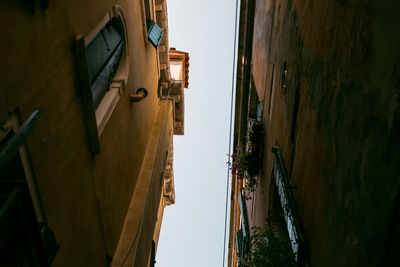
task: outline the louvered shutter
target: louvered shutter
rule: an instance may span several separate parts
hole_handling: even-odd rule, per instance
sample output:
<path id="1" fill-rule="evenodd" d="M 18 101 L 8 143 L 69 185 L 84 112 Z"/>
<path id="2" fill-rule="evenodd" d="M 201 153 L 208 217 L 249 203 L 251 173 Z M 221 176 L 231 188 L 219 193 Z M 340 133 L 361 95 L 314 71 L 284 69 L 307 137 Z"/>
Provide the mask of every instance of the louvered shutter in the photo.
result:
<path id="1" fill-rule="evenodd" d="M 147 24 L 148 26 L 148 30 L 147 28 L 148 34 L 148 38 L 150 41 L 154 46 L 156 48 L 158 47 L 161 41 L 162 35 L 163 37 L 163 32 L 161 29 L 154 21 L 148 20 Z"/>
<path id="2" fill-rule="evenodd" d="M 248 221 L 246 208 L 245 201 L 242 192 L 242 190 L 239 195 L 239 199 L 240 211 L 242 219 L 242 224 L 243 234 L 245 241 L 246 242 L 250 240 L 250 236 L 249 227 Z"/>
<path id="3" fill-rule="evenodd" d="M 243 257 L 244 255 L 244 240 L 243 233 L 242 229 L 238 229 L 240 230 L 236 233 L 236 243 L 237 253 L 239 257 Z"/>

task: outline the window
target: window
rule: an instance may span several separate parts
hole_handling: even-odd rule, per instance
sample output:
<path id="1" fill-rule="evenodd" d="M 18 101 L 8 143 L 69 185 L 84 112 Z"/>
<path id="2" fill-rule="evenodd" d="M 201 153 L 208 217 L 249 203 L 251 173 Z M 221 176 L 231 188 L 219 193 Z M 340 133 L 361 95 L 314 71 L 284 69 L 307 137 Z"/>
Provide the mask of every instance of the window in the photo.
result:
<path id="1" fill-rule="evenodd" d="M 83 105 L 85 114 L 90 146 L 93 155 L 100 153 L 99 136 L 103 130 L 125 88 L 129 72 L 128 49 L 128 40 L 126 32 L 126 27 L 125 18 L 121 8 L 117 6 L 112 9 L 92 32 L 85 36 L 77 35 L 76 40 L 76 55 L 79 74 Z"/>
<path id="2" fill-rule="evenodd" d="M 184 74 L 183 70 L 183 66 L 182 61 L 170 60 L 170 68 L 171 78 L 177 81 L 182 81 L 183 79 L 183 74 Z"/>
<path id="3" fill-rule="evenodd" d="M 250 234 L 248 221 L 247 216 L 246 206 L 242 191 L 240 191 L 239 196 L 240 215 L 240 219 L 241 223 L 240 224 L 241 228 L 238 231 L 236 235 L 236 239 L 237 253 L 240 258 L 244 257 L 249 248 L 250 240 Z"/>
<path id="4" fill-rule="evenodd" d="M 153 45 L 156 49 L 159 46 L 163 35 L 163 31 L 155 21 L 155 12 L 154 1 L 150 0 L 142 0 L 142 14 L 144 29 L 144 36 L 147 36 L 148 39 Z"/>
<path id="5" fill-rule="evenodd" d="M 0 198 L 0 233 L 2 244 L 0 247 L 0 266 L 50 266 L 58 252 L 59 246 L 54 236 L 53 232 L 47 225 L 41 205 L 40 196 L 37 189 L 30 162 L 25 144 L 27 138 L 32 132 L 41 115 L 40 111 L 36 110 L 20 128 L 19 125 L 18 115 L 14 111 L 10 117 L 0 128 L 0 187 L 1 191 Z"/>
<path id="6" fill-rule="evenodd" d="M 189 54 L 185 52 L 176 50 L 175 48 L 171 47 L 169 51 L 169 63 L 171 79 L 173 80 L 182 82 L 183 89 L 184 88 L 188 88 L 189 82 Z"/>
<path id="7" fill-rule="evenodd" d="M 124 44 L 124 35 L 117 31 L 114 22 L 110 21 L 104 26 L 96 36 L 88 45 L 86 48 L 89 72 L 92 88 L 92 96 L 95 108 L 99 106 L 106 93 L 109 89 L 110 84 L 119 64 Z"/>
<path id="8" fill-rule="evenodd" d="M 150 20 L 151 22 L 154 17 L 152 10 L 153 4 L 152 6 L 153 2 L 152 0 L 143 0 L 144 10 L 144 19 L 145 17 L 146 28 L 148 28 L 148 23 Z"/>

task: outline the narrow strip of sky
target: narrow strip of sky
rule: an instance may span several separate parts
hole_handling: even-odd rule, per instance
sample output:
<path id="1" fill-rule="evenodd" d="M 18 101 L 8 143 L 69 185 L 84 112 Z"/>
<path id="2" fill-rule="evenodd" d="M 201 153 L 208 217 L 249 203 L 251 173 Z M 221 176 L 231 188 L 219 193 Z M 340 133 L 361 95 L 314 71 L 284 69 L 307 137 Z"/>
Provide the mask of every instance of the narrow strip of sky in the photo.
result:
<path id="1" fill-rule="evenodd" d="M 185 136 L 174 136 L 174 164 L 176 204 L 165 209 L 156 259 L 158 267 L 187 267 L 222 266 L 223 262 L 222 254 L 224 238 L 225 204 L 226 190 L 226 164 L 229 151 L 230 118 L 232 83 L 232 67 L 234 47 L 235 15 L 236 2 L 231 0 L 209 1 L 190 1 L 168 0 L 169 44 L 179 50 L 189 52 L 190 57 L 189 78 L 189 89 L 185 89 Z"/>
<path id="2" fill-rule="evenodd" d="M 231 160 L 231 156 L 233 148 L 232 146 L 234 123 L 234 111 L 235 103 L 234 103 L 236 88 L 237 59 L 238 30 L 238 22 L 239 13 L 238 15 L 239 7 L 239 0 L 236 0 L 235 14 L 234 45 L 233 52 L 232 69 L 231 92 L 230 119 L 229 132 L 228 159 L 226 181 L 225 217 L 224 228 L 224 243 L 222 256 L 223 260 L 222 266 L 225 267 L 227 263 L 227 255 L 229 240 L 229 235 L 228 226 L 230 222 L 230 215 L 228 207 L 230 206 L 229 192 L 231 191 L 231 181 L 232 177 L 230 168 L 232 163 Z"/>

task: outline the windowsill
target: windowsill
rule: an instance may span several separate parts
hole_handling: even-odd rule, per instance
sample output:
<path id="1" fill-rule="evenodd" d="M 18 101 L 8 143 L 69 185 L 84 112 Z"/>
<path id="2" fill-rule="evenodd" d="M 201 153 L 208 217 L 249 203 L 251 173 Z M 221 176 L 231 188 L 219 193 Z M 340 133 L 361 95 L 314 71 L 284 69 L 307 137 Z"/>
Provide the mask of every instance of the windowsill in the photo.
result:
<path id="1" fill-rule="evenodd" d="M 120 88 L 110 88 L 110 90 L 106 93 L 97 109 L 95 113 L 96 117 L 97 127 L 98 133 L 100 136 L 102 132 L 115 107 L 120 97 Z"/>

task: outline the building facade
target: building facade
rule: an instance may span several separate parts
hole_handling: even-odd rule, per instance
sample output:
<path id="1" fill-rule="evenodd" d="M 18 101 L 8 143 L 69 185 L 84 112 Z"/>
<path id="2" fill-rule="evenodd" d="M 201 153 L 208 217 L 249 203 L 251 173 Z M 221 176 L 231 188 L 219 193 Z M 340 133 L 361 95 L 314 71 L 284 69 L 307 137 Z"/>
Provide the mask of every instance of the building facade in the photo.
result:
<path id="1" fill-rule="evenodd" d="M 399 33 L 395 26 L 399 19 L 395 14 L 400 8 L 396 1 L 386 1 L 380 4 L 363 1 L 261 1 L 241 0 L 239 31 L 236 86 L 234 145 L 243 151 L 248 151 L 249 143 L 248 135 L 254 124 L 261 124 L 263 128 L 261 167 L 256 177 L 257 187 L 246 197 L 247 181 L 232 174 L 228 261 L 228 266 L 238 266 L 245 255 L 252 252 L 249 244 L 253 226 L 268 225 L 272 233 L 287 240 L 297 266 L 395 266 L 399 264 L 397 257 L 399 230 L 395 227 L 399 222 L 399 192 L 400 188 L 398 138 L 400 132 L 399 83 Z"/>
<path id="2" fill-rule="evenodd" d="M 169 76 L 169 58 L 167 5 L 165 0 L 155 1 L 142 0 L 128 1 L 43 1 L 6 2 L 1 4 L 2 35 L 0 73 L 4 83 L 0 92 L 1 152 L 1 214 L 0 265 L 11 266 L 29 265 L 38 266 L 153 266 L 164 207 L 175 202 L 173 171 L 173 134 L 183 134 L 183 86 L 173 84 Z M 162 95 L 164 91 L 171 91 L 170 97 Z M 182 90 L 171 92 L 174 86 Z"/>

